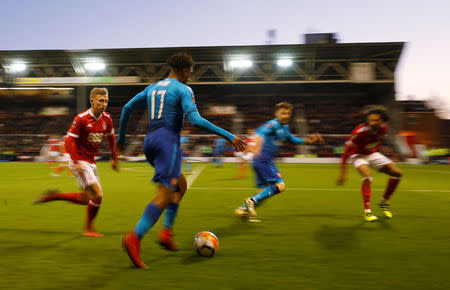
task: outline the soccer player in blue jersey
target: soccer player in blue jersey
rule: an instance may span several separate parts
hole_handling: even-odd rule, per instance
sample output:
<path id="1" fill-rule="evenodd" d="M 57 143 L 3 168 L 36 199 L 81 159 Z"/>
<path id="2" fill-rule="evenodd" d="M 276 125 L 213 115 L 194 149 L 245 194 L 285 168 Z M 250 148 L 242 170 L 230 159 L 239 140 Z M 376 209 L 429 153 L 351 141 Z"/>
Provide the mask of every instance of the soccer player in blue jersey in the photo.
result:
<path id="1" fill-rule="evenodd" d="M 226 140 L 223 138 L 216 138 L 214 141 L 213 157 L 213 161 L 216 167 L 222 167 L 223 165 L 223 160 L 222 160 L 225 153 L 226 145 Z"/>
<path id="2" fill-rule="evenodd" d="M 262 189 L 260 192 L 246 199 L 243 205 L 235 210 L 235 214 L 250 221 L 260 221 L 256 219 L 257 214 L 255 208 L 260 205 L 262 201 L 285 190 L 285 185 L 279 170 L 273 162 L 273 158 L 276 156 L 279 146 L 282 142 L 288 142 L 296 144 L 323 142 L 322 136 L 318 133 L 313 134 L 308 137 L 302 138 L 294 137 L 289 130 L 288 123 L 292 115 L 293 105 L 287 102 L 281 102 L 276 105 L 275 119 L 268 121 L 263 125 L 256 129 L 256 152 L 253 161 L 253 168 L 255 172 L 257 187 Z"/>
<path id="3" fill-rule="evenodd" d="M 116 151 L 119 153 L 123 152 L 127 127 L 131 112 L 136 109 L 147 106 L 149 113 L 149 130 L 144 140 L 144 152 L 147 160 L 155 169 L 152 181 L 158 184 L 157 194 L 148 205 L 133 231 L 123 236 L 122 244 L 135 266 L 139 268 L 147 268 L 140 258 L 140 241 L 148 231 L 158 220 L 163 210 L 165 210 L 164 226 L 159 235 L 160 243 L 169 250 L 178 250 L 178 246 L 174 243 L 172 229 L 178 210 L 179 205 L 187 188 L 186 180 L 181 170 L 180 132 L 186 115 L 192 125 L 210 131 L 223 137 L 232 143 L 237 151 L 245 150 L 245 142 L 238 137 L 214 125 L 199 115 L 195 102 L 194 94 L 191 88 L 186 84 L 193 70 L 194 63 L 190 55 L 183 53 L 178 53 L 169 58 L 168 63 L 170 70 L 169 77 L 149 86 L 139 93 L 124 106 L 121 114 L 119 131 L 117 139 Z"/>
<path id="4" fill-rule="evenodd" d="M 182 156 L 184 172 L 188 175 L 192 173 L 192 163 L 189 156 L 190 156 L 191 152 L 190 151 L 190 144 L 191 142 L 189 136 L 189 131 L 184 129 L 181 133 L 180 142 L 180 144 L 182 152 Z"/>

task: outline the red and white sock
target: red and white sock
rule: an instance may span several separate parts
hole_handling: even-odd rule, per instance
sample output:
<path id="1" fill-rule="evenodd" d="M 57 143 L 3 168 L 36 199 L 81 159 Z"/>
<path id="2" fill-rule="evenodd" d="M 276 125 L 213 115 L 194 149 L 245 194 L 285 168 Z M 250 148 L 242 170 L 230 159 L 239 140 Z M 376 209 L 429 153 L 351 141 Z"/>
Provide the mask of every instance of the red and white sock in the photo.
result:
<path id="1" fill-rule="evenodd" d="M 385 192 L 382 198 L 381 199 L 381 203 L 386 203 L 394 192 L 397 187 L 398 183 L 400 182 L 400 178 L 398 177 L 390 177 L 388 181 L 387 187 Z"/>
<path id="2" fill-rule="evenodd" d="M 362 183 L 361 190 L 364 206 L 364 211 L 367 212 L 371 212 L 370 205 L 371 191 L 371 187 L 372 177 L 365 177 L 362 179 Z"/>
<path id="3" fill-rule="evenodd" d="M 98 199 L 90 199 L 88 204 L 87 211 L 87 222 L 86 229 L 91 230 L 93 229 L 92 225 L 95 218 L 97 214 L 102 201 L 102 198 Z"/>
<path id="4" fill-rule="evenodd" d="M 246 176 L 247 166 L 247 164 L 245 163 L 240 163 L 239 166 L 239 172 L 238 177 L 242 177 L 241 178 Z"/>

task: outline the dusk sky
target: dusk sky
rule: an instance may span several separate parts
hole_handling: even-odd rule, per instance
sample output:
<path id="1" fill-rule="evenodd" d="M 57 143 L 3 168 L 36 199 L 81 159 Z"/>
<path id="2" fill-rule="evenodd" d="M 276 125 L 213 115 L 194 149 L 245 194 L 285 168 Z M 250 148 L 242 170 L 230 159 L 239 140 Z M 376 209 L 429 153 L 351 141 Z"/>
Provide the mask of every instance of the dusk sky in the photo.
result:
<path id="1" fill-rule="evenodd" d="M 276 1 L 236 0 L 219 1 L 211 0 L 177 1 L 173 0 L 159 1 L 129 0 L 125 1 L 85 0 L 70 1 L 54 0 L 0 0 L 0 27 L 1 31 L 0 50 L 61 49 L 158 47 L 244 45 L 265 45 L 267 29 L 274 29 L 278 32 L 274 44 L 297 44 L 303 42 L 302 34 L 307 33 L 336 32 L 340 43 L 377 42 L 407 42 L 396 73 L 398 99 L 406 99 L 411 95 L 415 99 L 437 98 L 446 109 L 446 117 L 450 119 L 450 84 L 448 73 L 450 66 L 450 0 L 417 1 L 413 0 L 343 1 L 300 1 L 280 0 Z"/>

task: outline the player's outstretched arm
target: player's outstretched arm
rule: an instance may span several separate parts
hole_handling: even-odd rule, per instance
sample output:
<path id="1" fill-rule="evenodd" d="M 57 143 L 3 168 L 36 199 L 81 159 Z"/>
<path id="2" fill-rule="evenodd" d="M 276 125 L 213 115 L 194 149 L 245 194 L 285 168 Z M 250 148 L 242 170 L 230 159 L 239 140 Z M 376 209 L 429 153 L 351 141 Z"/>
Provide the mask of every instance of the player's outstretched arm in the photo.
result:
<path id="1" fill-rule="evenodd" d="M 213 124 L 199 115 L 198 111 L 193 111 L 188 114 L 188 118 L 190 122 L 193 126 L 201 128 L 207 130 L 225 138 L 226 139 L 231 142 L 236 149 L 237 151 L 241 151 L 245 150 L 246 145 L 245 142 L 238 137 L 223 129 Z"/>
<path id="2" fill-rule="evenodd" d="M 191 124 L 196 127 L 201 128 L 216 134 L 223 137 L 227 140 L 233 144 L 237 151 L 241 151 L 245 150 L 246 146 L 245 142 L 238 137 L 223 129 L 213 124 L 207 120 L 200 116 L 196 107 L 194 95 L 191 89 L 186 86 L 187 89 L 184 90 L 181 98 L 181 102 L 183 111 L 187 116 Z"/>
<path id="3" fill-rule="evenodd" d="M 346 172 L 345 168 L 343 171 L 341 168 L 341 172 L 340 175 L 339 175 L 336 183 L 338 184 L 336 185 L 343 185 L 346 181 L 347 177 L 346 176 Z"/>
<path id="4" fill-rule="evenodd" d="M 293 136 L 289 131 L 288 138 L 288 139 L 291 143 L 296 144 L 308 143 L 309 144 L 320 143 L 321 145 L 324 141 L 324 140 L 320 134 L 316 132 L 306 137 L 302 138 L 297 137 Z"/>
<path id="5" fill-rule="evenodd" d="M 119 164 L 118 155 L 115 149 L 116 149 L 116 143 L 114 134 L 110 134 L 107 138 L 108 138 L 108 142 L 111 152 L 111 166 L 113 170 L 118 171 L 119 171 Z"/>
<path id="6" fill-rule="evenodd" d="M 119 155 L 123 154 L 125 148 L 125 144 L 121 143 L 117 143 L 117 141 L 115 144 L 114 151 L 117 156 L 121 156 Z"/>
<path id="7" fill-rule="evenodd" d="M 118 172 L 119 170 L 119 161 L 115 159 L 111 159 L 111 165 L 112 169 Z"/>
<path id="8" fill-rule="evenodd" d="M 311 144 L 317 143 L 322 144 L 324 143 L 324 140 L 320 133 L 316 132 L 314 132 L 314 133 L 305 138 L 305 142 Z"/>
<path id="9" fill-rule="evenodd" d="M 347 160 L 349 156 L 349 151 L 352 145 L 346 144 L 341 160 L 340 173 L 337 180 L 337 185 L 342 185 L 346 182 L 347 176 Z"/>
<path id="10" fill-rule="evenodd" d="M 119 125 L 119 131 L 117 135 L 117 139 L 116 142 L 120 144 L 125 144 L 126 134 L 128 122 L 131 114 L 135 109 L 143 107 L 146 105 L 146 95 L 148 88 L 148 86 L 146 89 L 139 93 L 134 97 L 126 104 L 124 106 L 121 115 Z"/>
<path id="11" fill-rule="evenodd" d="M 70 158 L 74 164 L 74 167 L 77 172 L 81 174 L 83 170 L 83 166 L 77 162 L 81 159 L 81 157 L 78 152 L 80 152 L 78 144 L 78 137 L 76 138 L 69 134 L 70 135 L 66 138 L 65 145 L 66 150 L 70 157 Z"/>
<path id="12" fill-rule="evenodd" d="M 236 136 L 235 136 L 232 142 L 231 142 L 235 148 L 235 149 L 237 149 L 235 150 L 240 152 L 245 150 L 246 146 L 246 145 L 245 141 L 244 141 L 238 137 Z"/>

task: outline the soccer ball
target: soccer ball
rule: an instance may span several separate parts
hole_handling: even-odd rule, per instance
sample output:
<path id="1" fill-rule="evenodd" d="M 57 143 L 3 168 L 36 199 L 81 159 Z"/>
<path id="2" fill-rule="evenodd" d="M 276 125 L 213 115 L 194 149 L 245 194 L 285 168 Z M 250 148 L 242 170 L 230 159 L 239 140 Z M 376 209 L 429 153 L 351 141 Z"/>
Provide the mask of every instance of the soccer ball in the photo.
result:
<path id="1" fill-rule="evenodd" d="M 209 257 L 213 256 L 218 249 L 219 244 L 219 240 L 218 239 L 212 232 L 206 231 L 202 231 L 197 234 L 194 239 L 194 248 L 196 251 L 200 256 Z"/>

